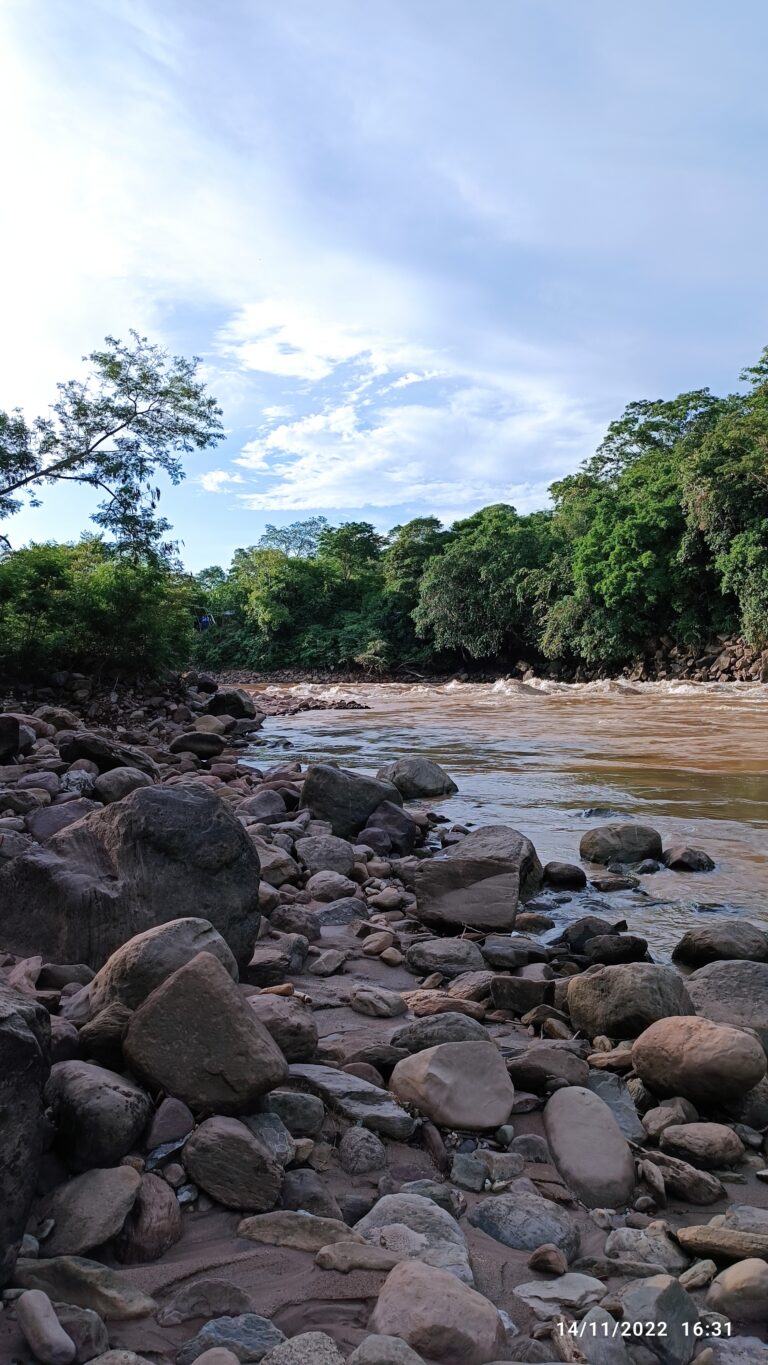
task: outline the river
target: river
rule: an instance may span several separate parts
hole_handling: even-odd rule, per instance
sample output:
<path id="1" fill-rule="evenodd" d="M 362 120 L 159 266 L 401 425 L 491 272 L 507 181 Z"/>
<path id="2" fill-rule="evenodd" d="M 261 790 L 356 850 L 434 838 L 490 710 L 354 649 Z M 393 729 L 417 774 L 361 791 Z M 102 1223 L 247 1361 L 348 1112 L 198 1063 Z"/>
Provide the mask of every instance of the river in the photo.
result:
<path id="1" fill-rule="evenodd" d="M 251 689 L 363 702 L 369 711 L 313 711 L 269 718 L 262 733 L 267 747 L 254 747 L 248 758 L 255 763 L 274 762 L 287 744 L 302 761 L 332 760 L 370 773 L 401 755 L 419 752 L 441 763 L 459 785 L 459 794 L 430 804 L 453 821 L 476 824 L 507 823 L 530 836 L 542 860 L 578 861 L 578 843 L 585 829 L 612 819 L 636 819 L 660 829 L 665 843 L 682 842 L 706 849 L 717 865 L 709 874 L 658 873 L 643 878 L 639 890 L 598 897 L 593 891 L 557 908 L 558 921 L 592 908 L 613 918 L 625 916 L 631 929 L 645 934 L 656 957 L 665 958 L 683 931 L 703 914 L 745 915 L 768 926 L 768 859 L 765 840 L 768 821 L 768 685 L 744 683 L 705 684 L 608 682 L 570 685 L 537 680 L 473 684 L 372 684 Z"/>

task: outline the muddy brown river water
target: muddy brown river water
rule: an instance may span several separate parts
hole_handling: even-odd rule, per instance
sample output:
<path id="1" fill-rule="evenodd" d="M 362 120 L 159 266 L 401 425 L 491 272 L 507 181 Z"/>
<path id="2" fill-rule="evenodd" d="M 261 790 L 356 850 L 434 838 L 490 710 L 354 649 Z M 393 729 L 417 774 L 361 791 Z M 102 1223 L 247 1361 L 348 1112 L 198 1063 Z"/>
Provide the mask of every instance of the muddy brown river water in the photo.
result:
<path id="1" fill-rule="evenodd" d="M 630 927 L 645 934 L 656 957 L 663 958 L 687 927 L 703 914 L 742 916 L 768 924 L 768 684 L 600 683 L 569 685 L 542 681 L 429 686 L 417 684 L 309 685 L 255 689 L 301 696 L 359 700 L 368 711 L 314 711 L 268 718 L 262 734 L 267 746 L 252 749 L 254 763 L 272 762 L 286 744 L 303 761 L 332 760 L 370 773 L 402 754 L 419 752 L 441 763 L 459 784 L 459 794 L 430 804 L 454 822 L 512 824 L 532 838 L 542 859 L 578 860 L 578 843 L 586 828 L 615 818 L 636 819 L 660 829 L 666 843 L 683 842 L 703 848 L 717 861 L 714 873 L 693 875 L 664 871 L 642 878 L 640 890 L 600 897 L 591 891 L 557 907 L 558 920 L 592 909 L 627 918 Z"/>

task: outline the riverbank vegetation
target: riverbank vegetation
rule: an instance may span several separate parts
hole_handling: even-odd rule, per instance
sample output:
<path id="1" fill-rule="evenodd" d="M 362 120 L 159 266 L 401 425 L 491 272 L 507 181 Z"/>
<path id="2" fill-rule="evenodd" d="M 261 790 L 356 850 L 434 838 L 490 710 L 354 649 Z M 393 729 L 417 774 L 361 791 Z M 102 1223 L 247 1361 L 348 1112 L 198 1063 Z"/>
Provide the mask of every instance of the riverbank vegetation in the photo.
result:
<path id="1" fill-rule="evenodd" d="M 384 534 L 365 521 L 332 525 L 321 515 L 266 531 L 256 545 L 236 550 L 228 569 L 213 565 L 194 578 L 184 572 L 157 506 L 157 473 L 176 483 L 183 475 L 183 456 L 221 440 L 221 412 L 196 375 L 196 362 L 173 358 L 134 334 L 128 347 L 111 338 L 92 357 L 87 383 L 63 385 L 50 417 L 28 425 L 18 413 L 0 415 L 0 517 L 10 516 L 22 498 L 59 479 L 74 479 L 103 491 L 96 532 L 75 545 L 35 545 L 0 556 L 0 673 L 66 668 L 151 672 L 191 661 L 210 669 L 416 671 L 452 669 L 473 660 L 498 670 L 521 658 L 556 669 L 620 669 L 659 643 L 703 648 L 717 636 L 735 635 L 760 648 L 768 641 L 768 351 L 743 376 L 740 390 L 720 398 L 704 388 L 665 400 L 632 402 L 582 469 L 551 486 L 552 507 L 524 515 L 500 503 L 445 527 L 434 516 L 418 517 Z"/>
<path id="2" fill-rule="evenodd" d="M 488 507 L 446 528 L 434 517 L 417 518 L 383 536 L 363 521 L 334 527 L 317 518 L 267 533 L 256 546 L 237 551 L 228 572 L 212 567 L 197 582 L 217 625 L 199 638 L 198 659 L 211 667 L 391 669 L 402 665 L 428 669 L 470 658 L 500 664 L 522 656 L 568 666 L 620 668 L 661 639 L 685 646 L 704 646 L 713 636 L 735 634 L 758 646 L 768 641 L 768 352 L 742 376 L 744 389 L 720 399 L 705 389 L 682 394 L 669 401 L 634 401 L 611 427 L 597 452 L 578 472 L 552 485 L 552 508 L 522 516 L 507 504 Z"/>

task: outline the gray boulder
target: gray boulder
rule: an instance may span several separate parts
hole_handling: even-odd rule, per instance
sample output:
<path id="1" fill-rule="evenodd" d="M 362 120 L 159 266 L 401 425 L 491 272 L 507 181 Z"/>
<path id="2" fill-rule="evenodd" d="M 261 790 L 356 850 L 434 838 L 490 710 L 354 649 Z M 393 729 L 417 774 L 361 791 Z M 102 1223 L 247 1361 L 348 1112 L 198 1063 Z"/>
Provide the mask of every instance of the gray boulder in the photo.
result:
<path id="1" fill-rule="evenodd" d="M 531 841 L 513 829 L 503 826 L 488 826 L 474 831 L 448 850 L 445 857 L 422 861 L 415 870 L 414 884 L 417 898 L 416 914 L 427 923 L 469 926 L 479 929 L 508 931 L 513 928 L 519 902 L 529 899 L 542 886 L 543 870 Z"/>
<path id="2" fill-rule="evenodd" d="M 96 732 L 79 729 L 72 731 L 59 731 L 55 737 L 55 743 L 63 760 L 69 764 L 81 759 L 87 759 L 99 768 L 101 774 L 120 767 L 136 769 L 147 774 L 155 781 L 160 777 L 159 768 L 152 758 L 138 748 L 118 743 L 112 736 L 106 736 Z"/>
<path id="3" fill-rule="evenodd" d="M 124 767 L 112 769 L 96 778 L 94 785 L 94 796 L 105 805 L 121 800 L 132 791 L 138 788 L 152 785 L 154 781 L 150 775 L 136 768 Z"/>
<path id="4" fill-rule="evenodd" d="M 130 939 L 113 953 L 88 986 L 90 1012 L 92 1016 L 114 1002 L 119 1002 L 135 1010 L 159 984 L 202 951 L 217 957 L 234 981 L 238 980 L 237 964 L 225 941 L 207 920 L 192 917 L 173 920 L 146 930 Z"/>
<path id="5" fill-rule="evenodd" d="M 693 968 L 700 968 L 712 962 L 729 960 L 768 961 L 768 933 L 756 925 L 743 921 L 716 920 L 709 923 L 697 925 L 687 931 L 676 945 L 672 954 L 673 960 Z"/>
<path id="6" fill-rule="evenodd" d="M 97 969 L 129 936 L 166 922 L 176 906 L 180 918 L 192 907 L 221 934 L 239 961 L 247 960 L 259 925 L 259 859 L 251 840 L 225 802 L 204 788 L 157 786 L 142 788 L 61 831 L 43 847 L 35 847 L 0 868 L 0 937 L 4 946 L 24 956 L 40 952 L 60 962 L 81 961 Z"/>
<path id="7" fill-rule="evenodd" d="M 686 985 L 696 1013 L 715 1022 L 720 1022 L 755 1031 L 761 1039 L 764 1048 L 768 1054 L 768 962 L 744 961 L 720 961 L 711 963 L 698 969 L 687 978 Z"/>
<path id="8" fill-rule="evenodd" d="M 483 1199 L 471 1208 L 468 1215 L 468 1222 L 511 1249 L 532 1251 L 546 1243 L 552 1243 L 563 1251 L 570 1261 L 579 1250 L 579 1234 L 577 1225 L 565 1209 L 527 1188 L 529 1182 L 521 1181 L 515 1184 L 510 1192 Z"/>
<path id="9" fill-rule="evenodd" d="M 590 1090 L 579 1086 L 569 1086 L 554 1093 L 547 1103 L 544 1114 L 546 1136 L 554 1162 L 567 1185 L 587 1207 L 623 1208 L 632 1201 L 635 1179 L 634 1159 L 628 1144 L 608 1106 Z"/>
<path id="10" fill-rule="evenodd" d="M 431 760 L 419 755 L 415 755 L 401 758 L 379 770 L 377 774 L 378 778 L 393 783 L 397 788 L 404 800 L 410 800 L 448 795 L 458 792 L 458 786 L 439 765 Z"/>
<path id="11" fill-rule="evenodd" d="M 400 1194 L 386 1195 L 378 1200 L 371 1211 L 355 1224 L 355 1231 L 371 1244 L 402 1252 L 405 1258 L 418 1260 L 434 1267 L 450 1271 L 466 1284 L 473 1285 L 473 1280 L 465 1238 L 458 1223 L 452 1216 L 430 1199 L 417 1194 Z"/>
<path id="12" fill-rule="evenodd" d="M 43 1110 L 43 1089 L 49 1073 L 51 1036 L 49 1015 L 42 1006 L 5 985 L 0 985 L 0 1158 L 0 1291 L 10 1280 L 35 1190 L 44 1137 Z"/>
<path id="13" fill-rule="evenodd" d="M 302 806 L 310 810 L 314 818 L 329 822 L 334 835 L 344 838 L 357 834 L 366 824 L 369 818 L 384 800 L 402 806 L 402 796 L 393 784 L 352 771 L 318 763 L 308 768 L 303 788 Z"/>
<path id="14" fill-rule="evenodd" d="M 571 978 L 568 987 L 567 1002 L 572 1021 L 576 1027 L 591 1039 L 601 1034 L 617 1039 L 634 1038 L 657 1020 L 667 1017 L 694 1014 L 694 1007 L 682 978 L 673 968 L 647 963 L 629 963 L 600 967 Z"/>
<path id="15" fill-rule="evenodd" d="M 580 857 L 586 861 L 606 864 L 611 862 L 636 863 L 646 859 L 662 860 L 662 842 L 660 834 L 651 827 L 632 823 L 612 822 L 588 831 L 580 841 Z"/>
<path id="16" fill-rule="evenodd" d="M 54 1064 L 43 1096 L 56 1130 L 57 1146 L 73 1169 L 79 1171 L 115 1166 L 135 1145 L 151 1117 L 152 1105 L 149 1096 L 133 1082 L 117 1074 L 88 1062 L 67 1061 Z"/>

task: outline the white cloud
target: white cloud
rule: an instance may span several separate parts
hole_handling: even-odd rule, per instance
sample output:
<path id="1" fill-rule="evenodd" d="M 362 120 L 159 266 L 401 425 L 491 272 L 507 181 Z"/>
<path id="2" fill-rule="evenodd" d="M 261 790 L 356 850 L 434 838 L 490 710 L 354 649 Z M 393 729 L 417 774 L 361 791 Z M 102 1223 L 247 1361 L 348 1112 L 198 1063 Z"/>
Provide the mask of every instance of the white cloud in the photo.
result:
<path id="1" fill-rule="evenodd" d="M 213 470 L 202 474 L 198 478 L 198 482 L 206 492 L 217 493 L 225 490 L 232 485 L 243 484 L 243 479 L 241 475 L 224 470 Z"/>

